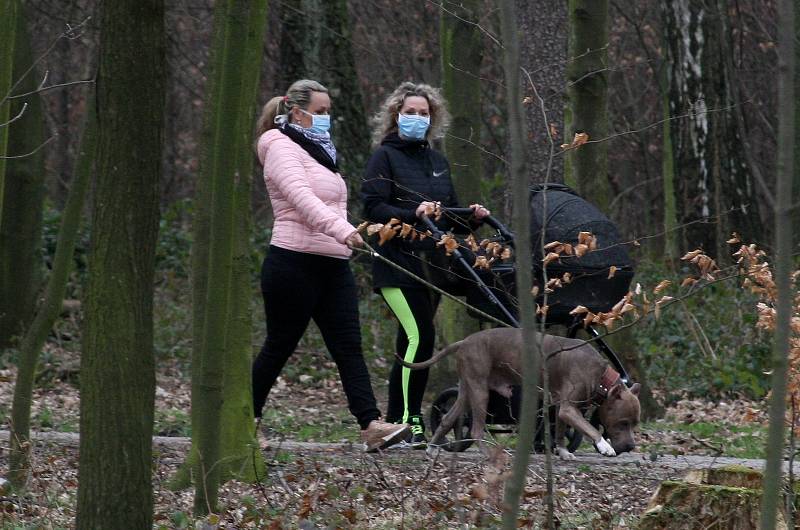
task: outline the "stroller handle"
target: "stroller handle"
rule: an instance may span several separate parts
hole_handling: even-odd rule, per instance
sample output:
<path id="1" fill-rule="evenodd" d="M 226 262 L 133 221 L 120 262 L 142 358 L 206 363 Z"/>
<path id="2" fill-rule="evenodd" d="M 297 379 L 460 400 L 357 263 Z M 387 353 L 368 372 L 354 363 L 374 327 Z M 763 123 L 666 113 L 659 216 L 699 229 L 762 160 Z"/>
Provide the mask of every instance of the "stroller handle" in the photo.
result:
<path id="1" fill-rule="evenodd" d="M 481 221 L 498 231 L 498 232 L 506 243 L 513 247 L 514 239 L 513 233 L 509 231 L 507 227 L 496 218 L 490 215 L 481 219 Z M 472 208 L 467 208 L 459 207 L 457 208 L 441 208 L 444 212 L 461 217 L 470 217 L 474 212 Z"/>

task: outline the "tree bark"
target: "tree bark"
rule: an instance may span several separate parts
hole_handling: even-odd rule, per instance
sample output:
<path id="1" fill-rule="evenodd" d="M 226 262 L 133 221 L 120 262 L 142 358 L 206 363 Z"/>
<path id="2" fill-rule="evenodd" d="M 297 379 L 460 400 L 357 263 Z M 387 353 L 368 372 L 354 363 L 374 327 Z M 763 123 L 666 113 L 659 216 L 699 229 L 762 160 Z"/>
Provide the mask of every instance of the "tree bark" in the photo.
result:
<path id="1" fill-rule="evenodd" d="M 543 182 L 550 163 L 550 145 L 546 131 L 551 123 L 560 135 L 564 130 L 564 89 L 566 81 L 567 51 L 567 2 L 546 0 L 516 0 L 517 18 L 515 22 L 520 32 L 520 65 L 530 74 L 539 94 L 544 100 L 547 113 L 547 121 L 543 117 L 526 75 L 521 80 L 524 97 L 529 98 L 534 102 L 525 106 L 527 127 L 522 131 L 528 158 L 527 164 L 529 179 L 533 182 Z M 563 158 L 556 157 L 549 174 L 551 182 L 563 182 L 564 175 Z"/>
<path id="2" fill-rule="evenodd" d="M 728 15 L 725 2 L 677 0 L 662 3 L 668 70 L 671 136 L 675 171 L 675 187 L 679 224 L 683 224 L 682 241 L 684 248 L 701 247 L 722 259 L 727 253 L 725 242 L 731 231 L 737 231 L 748 241 L 759 234 L 757 208 L 751 175 L 744 158 L 744 149 L 732 106 L 739 103 L 733 94 L 734 86 L 727 56 L 730 52 Z"/>
<path id="3" fill-rule="evenodd" d="M 787 368 L 790 345 L 792 309 L 795 293 L 791 277 L 792 259 L 792 234 L 791 211 L 792 186 L 794 167 L 794 149 L 796 132 L 794 127 L 795 105 L 794 81 L 795 69 L 795 16 L 793 0 L 779 0 L 777 4 L 778 14 L 778 142 L 775 206 L 775 285 L 777 293 L 775 333 L 773 347 L 772 391 L 769 408 L 769 427 L 767 445 L 767 460 L 764 474 L 762 508 L 760 521 L 762 530 L 771 530 L 775 527 L 782 491 L 782 471 L 787 385 Z"/>
<path id="4" fill-rule="evenodd" d="M 569 20 L 569 62 L 567 66 L 567 102 L 569 122 L 565 124 L 565 143 L 569 143 L 576 132 L 586 132 L 591 140 L 604 139 L 608 133 L 607 93 L 608 77 L 606 70 L 608 66 L 608 0 L 568 0 Z M 604 141 L 585 145 L 568 153 L 565 165 L 565 182 L 574 188 L 584 197 L 607 211 L 611 201 L 611 190 L 608 180 L 608 143 Z"/>
<path id="5" fill-rule="evenodd" d="M 6 161 L 10 114 L 10 102 L 8 98 L 13 82 L 12 78 L 13 70 L 16 22 L 19 5 L 18 0 L 0 0 L 0 13 L 4 13 L 0 20 L 0 60 L 0 98 L 0 223 L 2 219 L 2 213 L 4 198 L 4 187 L 6 167 Z"/>
<path id="6" fill-rule="evenodd" d="M 5 186 L 0 224 L 0 349 L 10 346 L 13 337 L 20 335 L 31 323 L 41 278 L 41 262 L 40 251 L 45 168 L 44 163 L 44 151 L 38 149 L 44 141 L 44 119 L 40 94 L 32 94 L 28 97 L 11 100 L 10 115 L 15 116 L 27 105 L 21 118 L 9 126 L 8 155 L 16 156 L 32 153 L 27 157 L 7 160 Z M 30 37 L 22 8 L 17 11 L 13 67 L 13 80 L 21 80 L 14 92 L 23 93 L 35 91 L 38 83 L 33 71 L 23 79 L 23 75 L 33 64 Z"/>
<path id="7" fill-rule="evenodd" d="M 95 158 L 96 138 L 96 120 L 93 100 L 87 107 L 88 112 L 76 162 L 76 166 L 67 201 L 62 217 L 54 259 L 44 298 L 32 323 L 24 335 L 18 354 L 18 371 L 14 389 L 10 431 L 10 480 L 15 490 L 24 488 L 28 478 L 30 445 L 30 412 L 36 368 L 40 353 L 55 322 L 61 313 L 63 300 L 69 275 L 72 268 L 74 250 L 80 228 L 82 212 Z"/>
<path id="8" fill-rule="evenodd" d="M 320 51 L 320 75 L 323 83 L 331 92 L 333 103 L 333 127 L 331 132 L 337 149 L 341 171 L 348 183 L 350 197 L 357 197 L 360 189 L 361 178 L 370 149 L 370 134 L 361 87 L 359 85 L 352 45 L 351 22 L 345 0 L 325 0 L 323 4 L 323 21 Z"/>
<path id="9" fill-rule="evenodd" d="M 507 95 L 510 147 L 509 167 L 512 179 L 513 207 L 514 214 L 513 219 L 516 235 L 517 292 L 523 337 L 523 342 L 526 346 L 522 356 L 522 367 L 523 393 L 517 443 L 511 477 L 506 482 L 504 496 L 503 528 L 510 530 L 517 528 L 517 517 L 521 495 L 527 473 L 527 465 L 534 439 L 541 359 L 541 349 L 535 334 L 536 326 L 534 300 L 530 293 L 532 282 L 532 256 L 530 238 L 529 180 L 525 169 L 526 151 L 524 144 L 524 115 L 520 87 L 520 45 L 514 0 L 504 0 L 501 5 L 502 39 L 505 47 L 504 56 L 505 80 Z"/>
<path id="10" fill-rule="evenodd" d="M 249 240 L 250 214 L 249 194 L 252 170 L 252 119 L 256 96 L 267 5 L 266 1 L 228 0 L 217 4 L 215 11 L 215 40 L 212 55 L 212 71 L 208 96 L 201 202 L 197 204 L 200 226 L 207 227 L 207 255 L 195 254 L 194 262 L 199 268 L 194 290 L 201 307 L 195 307 L 195 337 L 200 340 L 193 356 L 199 367 L 193 369 L 192 402 L 193 441 L 197 457 L 194 463 L 195 493 L 194 513 L 201 514 L 215 511 L 219 484 L 232 473 L 251 475 L 246 466 L 253 468 L 253 436 L 252 401 L 249 388 L 251 349 L 250 337 L 247 244 Z M 257 465 L 263 472 L 263 463 Z"/>
<path id="11" fill-rule="evenodd" d="M 79 481 L 76 526 L 78 530 L 123 527 L 143 530 L 152 528 L 152 439 L 155 378 L 153 343 L 153 280 L 159 216 L 159 190 L 163 142 L 165 87 L 165 41 L 163 0 L 107 0 L 101 3 L 101 38 L 97 94 L 98 152 L 92 216 L 92 241 L 86 302 L 81 373 Z"/>
<path id="12" fill-rule="evenodd" d="M 482 202 L 481 186 L 482 166 L 480 146 L 481 142 L 481 86 L 480 75 L 483 52 L 482 34 L 477 25 L 482 2 L 475 0 L 470 0 L 457 5 L 450 5 L 440 16 L 440 40 L 443 95 L 448 103 L 451 119 L 451 125 L 444 140 L 444 151 L 451 164 L 454 186 L 462 204 Z M 465 314 L 462 306 L 448 299 L 443 299 L 438 314 L 438 327 L 446 344 L 455 342 L 480 329 L 479 322 Z M 433 373 L 432 387 L 441 387 L 439 381 L 444 380 L 452 382 L 455 378 L 455 360 L 449 360 Z"/>

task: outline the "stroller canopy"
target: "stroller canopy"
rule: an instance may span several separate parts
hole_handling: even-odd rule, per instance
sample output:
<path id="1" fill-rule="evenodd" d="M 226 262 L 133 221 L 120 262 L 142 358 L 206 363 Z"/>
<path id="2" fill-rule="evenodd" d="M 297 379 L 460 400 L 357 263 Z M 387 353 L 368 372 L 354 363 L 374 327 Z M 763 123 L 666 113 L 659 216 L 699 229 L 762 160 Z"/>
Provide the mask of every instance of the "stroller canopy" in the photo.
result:
<path id="1" fill-rule="evenodd" d="M 562 258 L 562 263 L 567 267 L 574 266 L 578 268 L 606 268 L 613 265 L 617 267 L 632 267 L 632 261 L 615 225 L 596 207 L 581 197 L 568 186 L 556 183 L 542 184 L 530 187 L 531 223 L 531 239 L 534 262 L 540 264 L 543 258 L 542 252 L 541 235 L 544 228 L 545 244 L 555 241 L 577 245 L 579 231 L 591 232 L 597 238 L 597 250 L 587 253 L 581 257 Z"/>

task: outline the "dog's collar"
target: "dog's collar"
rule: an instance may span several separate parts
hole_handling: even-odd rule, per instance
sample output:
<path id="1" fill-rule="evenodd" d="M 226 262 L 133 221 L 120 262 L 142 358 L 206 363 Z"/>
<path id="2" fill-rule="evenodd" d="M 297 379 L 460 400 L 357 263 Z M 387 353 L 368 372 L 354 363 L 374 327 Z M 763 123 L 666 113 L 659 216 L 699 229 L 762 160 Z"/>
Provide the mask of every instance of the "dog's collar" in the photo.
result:
<path id="1" fill-rule="evenodd" d="M 595 389 L 592 401 L 596 404 L 599 405 L 606 400 L 612 388 L 621 382 L 620 374 L 610 366 L 607 366 L 596 388 Z"/>

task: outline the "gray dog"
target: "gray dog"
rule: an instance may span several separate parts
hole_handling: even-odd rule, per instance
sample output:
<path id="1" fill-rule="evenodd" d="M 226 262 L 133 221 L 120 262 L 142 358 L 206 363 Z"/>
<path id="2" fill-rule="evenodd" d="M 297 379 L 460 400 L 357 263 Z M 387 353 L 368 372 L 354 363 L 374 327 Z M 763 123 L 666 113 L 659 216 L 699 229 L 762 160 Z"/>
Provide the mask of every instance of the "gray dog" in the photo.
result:
<path id="1" fill-rule="evenodd" d="M 556 451 L 560 458 L 566 460 L 575 458 L 563 444 L 566 425 L 570 425 L 594 443 L 598 451 L 605 456 L 615 456 L 619 453 L 630 451 L 635 447 L 633 430 L 639 422 L 640 408 L 638 396 L 641 386 L 637 383 L 628 389 L 604 357 L 585 341 L 544 334 L 543 348 L 546 355 L 552 401 L 558 408 L 556 428 Z M 521 384 L 521 368 L 522 334 L 519 328 L 495 328 L 474 333 L 438 352 L 430 360 L 419 363 L 402 363 L 408 367 L 418 369 L 428 367 L 449 354 L 456 353 L 459 378 L 459 391 L 457 400 L 442 420 L 431 441 L 431 445 L 442 444 L 446 434 L 469 407 L 472 414 L 471 438 L 482 441 L 490 389 L 505 397 L 511 397 L 512 386 Z M 583 416 L 591 406 L 596 406 L 600 423 L 604 428 L 605 438 Z M 543 337 L 536 333 L 537 341 Z"/>

